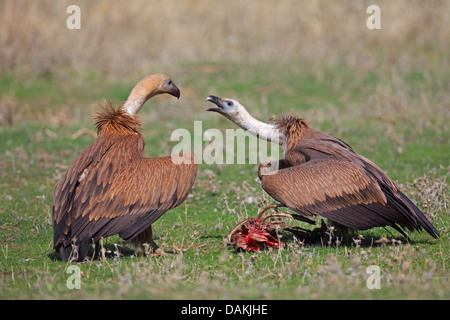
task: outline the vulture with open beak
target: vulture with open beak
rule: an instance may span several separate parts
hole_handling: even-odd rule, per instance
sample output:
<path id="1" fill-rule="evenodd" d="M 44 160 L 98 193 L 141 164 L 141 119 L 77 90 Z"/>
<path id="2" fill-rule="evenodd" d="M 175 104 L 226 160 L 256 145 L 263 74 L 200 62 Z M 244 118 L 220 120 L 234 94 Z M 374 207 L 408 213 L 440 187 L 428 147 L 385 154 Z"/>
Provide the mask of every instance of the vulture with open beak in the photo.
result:
<path id="1" fill-rule="evenodd" d="M 406 237 L 405 229 L 421 231 L 423 229 L 435 238 L 439 236 L 437 231 L 412 201 L 402 193 L 391 179 L 373 162 L 358 154 L 345 142 L 327 133 L 311 128 L 305 120 L 295 116 L 285 116 L 273 119 L 273 124 L 264 123 L 252 117 L 245 108 L 236 100 L 210 96 L 206 99 L 217 106 L 207 110 L 222 114 L 237 125 L 260 138 L 283 145 L 284 159 L 260 165 L 258 173 L 263 189 L 278 202 L 304 217 L 304 221 L 310 221 L 309 217 L 316 215 L 324 217 L 338 226 L 359 230 L 365 230 L 370 228 L 391 226 Z"/>
<path id="2" fill-rule="evenodd" d="M 116 109 L 109 103 L 101 107 L 95 118 L 98 135 L 94 142 L 77 157 L 61 180 L 56 185 L 53 197 L 53 208 L 54 248 L 63 260 L 72 260 L 83 261 L 87 255 L 90 243 L 97 243 L 100 239 L 117 234 L 122 238 L 137 244 L 150 244 L 155 254 L 163 254 L 162 250 L 156 245 L 152 238 L 152 224 L 167 211 L 180 205 L 187 197 L 197 175 L 197 166 L 194 162 L 194 155 L 186 154 L 176 157 L 144 158 L 144 140 L 140 128 L 141 124 L 136 114 L 146 101 L 156 95 L 166 93 L 179 98 L 180 91 L 170 78 L 162 74 L 154 74 L 144 78 L 134 87 L 127 100 L 121 108 Z"/>

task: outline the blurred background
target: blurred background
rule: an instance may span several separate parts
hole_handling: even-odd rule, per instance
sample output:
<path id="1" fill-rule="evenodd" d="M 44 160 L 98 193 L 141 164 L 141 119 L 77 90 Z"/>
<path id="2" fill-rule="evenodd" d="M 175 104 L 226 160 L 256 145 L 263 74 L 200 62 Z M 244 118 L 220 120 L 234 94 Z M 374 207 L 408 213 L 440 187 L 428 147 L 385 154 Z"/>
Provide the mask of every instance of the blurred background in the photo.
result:
<path id="1" fill-rule="evenodd" d="M 367 297 L 448 298 L 449 202 L 448 178 L 450 171 L 450 0 L 244 0 L 95 0 L 0 0 L 0 248 L 0 297 L 73 297 L 120 297 L 128 292 L 133 297 L 148 290 L 144 297 L 169 298 L 265 298 L 319 297 L 344 298 Z M 226 231 L 245 217 L 254 215 L 268 197 L 261 189 L 255 164 L 235 165 L 201 164 L 192 193 L 183 205 L 163 216 L 155 225 L 158 244 L 196 244 L 188 249 L 183 264 L 174 263 L 175 269 L 159 262 L 146 269 L 127 260 L 91 270 L 99 273 L 88 281 L 89 290 L 67 291 L 63 265 L 49 261 L 47 255 L 52 254 L 52 196 L 54 188 L 74 160 L 97 136 L 92 118 L 105 98 L 118 107 L 141 77 L 157 72 L 168 74 L 181 90 L 180 100 L 164 95 L 154 97 L 140 111 L 147 156 L 167 156 L 178 142 L 170 141 L 171 132 L 180 127 L 193 132 L 194 121 L 201 120 L 203 132 L 210 128 L 232 129 L 236 126 L 220 115 L 206 111 L 211 105 L 204 100 L 209 94 L 238 99 L 256 118 L 266 121 L 271 115 L 294 113 L 308 120 L 313 127 L 328 132 L 350 144 L 355 151 L 372 160 L 390 176 L 436 226 L 442 236 L 437 242 L 430 241 L 426 234 L 414 235 L 415 244 L 405 257 L 403 246 L 391 245 L 368 258 L 365 250 L 345 251 L 330 247 L 318 255 L 316 249 L 284 259 L 275 252 L 261 255 L 261 260 L 229 258 L 222 247 Z M 404 293 L 366 289 L 367 274 L 357 258 L 366 264 L 385 263 L 387 280 Z M 381 10 L 381 30 L 369 30 L 366 25 L 369 5 L 378 5 Z M 65 26 L 72 13 L 66 13 L 69 5 L 78 5 L 81 11 L 81 30 L 70 30 Z M 354 272 L 359 273 L 363 290 L 355 291 Z M 346 287 L 340 284 L 341 275 L 352 277 Z M 312 295 L 308 283 L 319 288 L 319 295 Z M 322 270 L 332 269 L 328 283 Z M 311 256 L 319 257 L 310 270 Z M 390 236 L 381 229 L 374 234 Z M 367 231 L 365 238 L 370 239 L 373 231 Z M 304 269 L 294 270 L 297 262 Z"/>
<path id="2" fill-rule="evenodd" d="M 412 175 L 413 167 L 425 171 L 440 165 L 448 166 L 450 99 L 450 0 L 421 1 L 417 0 L 378 1 L 280 0 L 219 1 L 215 0 L 169 0 L 97 1 L 8 0 L 0 2 L 0 123 L 5 130 L 9 128 L 38 135 L 44 141 L 66 138 L 73 146 L 75 155 L 95 137 L 91 117 L 103 99 L 109 99 L 118 104 L 125 100 L 132 87 L 141 78 L 151 73 L 160 72 L 168 74 L 182 90 L 180 101 L 158 96 L 140 111 L 147 137 L 158 154 L 171 153 L 170 132 L 179 127 L 192 130 L 193 120 L 204 120 L 204 129 L 233 127 L 225 118 L 206 112 L 205 97 L 211 94 L 239 99 L 257 118 L 266 119 L 272 114 L 295 112 L 306 118 L 315 126 L 357 145 L 359 151 L 384 160 L 387 152 L 390 156 L 385 165 L 403 170 L 405 166 L 397 164 L 398 157 L 404 154 L 406 162 L 416 161 L 406 173 Z M 381 8 L 381 30 L 369 30 L 365 24 L 370 15 L 365 11 L 373 3 Z M 81 16 L 80 30 L 69 30 L 65 24 L 74 12 L 66 12 L 71 4 L 79 5 Z M 6 139 L 12 146 L 22 140 Z M 12 131 L 1 131 L 5 135 Z"/>
<path id="3" fill-rule="evenodd" d="M 391 1 L 373 0 L 338 1 L 316 0 L 302 1 L 292 0 L 272 1 L 268 0 L 226 1 L 204 0 L 184 0 L 82 1 L 65 0 L 15 1 L 6 0 L 0 2 L 0 72 L 16 71 L 34 75 L 44 75 L 50 73 L 66 73 L 70 70 L 94 70 L 116 76 L 124 77 L 147 70 L 160 63 L 168 64 L 189 61 L 270 61 L 274 63 L 285 60 L 297 60 L 306 63 L 318 63 L 322 65 L 343 64 L 362 69 L 380 68 L 393 65 L 402 68 L 429 66 L 448 68 L 449 61 L 447 52 L 450 47 L 450 2 L 445 0 L 420 1 L 408 0 Z M 368 15 L 365 10 L 371 3 L 381 7 L 381 30 L 370 30 L 365 26 Z M 81 30 L 70 30 L 66 29 L 67 7 L 73 3 L 81 8 Z"/>
<path id="4" fill-rule="evenodd" d="M 418 162 L 410 168 L 419 167 L 424 171 L 439 165 L 448 166 L 450 99 L 450 0 L 421 1 L 407 0 L 387 1 L 271 0 L 224 1 L 210 0 L 169 0 L 97 1 L 7 0 L 0 3 L 0 123 L 4 129 L 11 128 L 27 132 L 34 124 L 43 141 L 70 138 L 75 154 L 95 137 L 91 118 L 104 98 L 119 104 L 125 99 L 136 82 L 148 74 L 158 72 L 167 73 L 182 90 L 179 102 L 159 96 L 140 111 L 146 135 L 154 145 L 153 151 L 163 155 L 171 152 L 170 132 L 179 127 L 191 129 L 194 120 L 204 120 L 204 127 L 227 128 L 231 126 L 225 118 L 206 112 L 205 97 L 211 94 L 239 99 L 257 118 L 266 119 L 273 114 L 295 112 L 306 118 L 315 126 L 357 145 L 360 151 L 372 156 L 383 158 L 386 153 L 392 153 L 386 165 L 393 166 L 406 149 L 413 150 Z M 366 25 L 368 17 L 367 8 L 373 4 L 379 5 L 381 12 L 381 29 L 369 30 Z M 80 8 L 80 29 L 69 30 L 66 25 L 73 13 L 67 9 L 74 3 Z M 404 161 L 414 161 L 409 152 Z M 5 139 L 13 145 L 16 139 Z"/>

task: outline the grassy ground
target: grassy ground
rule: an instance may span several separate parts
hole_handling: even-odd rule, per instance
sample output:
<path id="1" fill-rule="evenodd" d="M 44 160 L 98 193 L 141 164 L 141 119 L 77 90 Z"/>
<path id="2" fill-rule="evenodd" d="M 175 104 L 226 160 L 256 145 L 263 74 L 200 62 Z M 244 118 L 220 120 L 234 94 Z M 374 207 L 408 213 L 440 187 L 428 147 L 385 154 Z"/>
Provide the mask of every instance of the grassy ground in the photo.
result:
<path id="1" fill-rule="evenodd" d="M 148 156 L 168 155 L 175 144 L 168 139 L 175 128 L 185 128 L 193 132 L 193 120 L 202 120 L 203 128 L 233 128 L 232 124 L 216 114 L 207 113 L 204 99 L 208 94 L 237 98 L 257 117 L 263 120 L 282 111 L 299 113 L 315 127 L 329 132 L 350 143 L 356 151 L 373 160 L 393 178 L 434 223 L 441 236 L 437 241 L 423 233 L 411 235 L 412 242 L 408 243 L 393 230 L 394 237 L 382 228 L 358 233 L 364 237 L 346 246 L 307 246 L 296 242 L 287 234 L 283 235 L 288 244 L 285 249 L 254 253 L 237 253 L 229 247 L 223 247 L 224 237 L 235 224 L 247 216 L 254 216 L 263 205 L 271 201 L 261 188 L 257 179 L 257 165 L 200 165 L 198 176 L 190 197 L 180 207 L 168 212 L 155 223 L 157 242 L 166 251 L 183 253 L 159 258 L 138 255 L 117 236 L 104 240 L 103 245 L 107 250 L 107 258 L 79 264 L 82 272 L 81 290 L 67 289 L 68 264 L 57 260 L 52 248 L 51 208 L 53 188 L 76 156 L 93 141 L 95 134 L 91 117 L 103 97 L 118 103 L 124 100 L 136 80 L 106 80 L 99 75 L 84 73 L 62 78 L 58 75 L 23 77 L 14 73 L 0 76 L 0 95 L 3 109 L 0 136 L 0 298 L 69 299 L 114 298 L 204 299 L 401 298 L 450 299 L 450 288 L 448 276 L 449 240 L 448 178 L 450 153 L 448 117 L 450 106 L 448 69 L 361 69 L 339 64 L 324 67 L 295 61 L 281 63 L 199 62 L 161 65 L 158 69 L 170 75 L 181 89 L 182 97 L 178 101 L 169 97 L 157 97 L 141 110 Z M 381 290 L 369 290 L 366 285 L 368 277 L 367 266 L 379 265 L 381 273 Z"/>
<path id="2" fill-rule="evenodd" d="M 159 298 L 240 299 L 363 298 L 450 299 L 448 178 L 450 167 L 450 128 L 449 1 L 433 0 L 431 4 L 407 0 L 377 0 L 381 13 L 381 30 L 368 30 L 366 25 L 368 1 L 289 0 L 227 1 L 138 0 L 131 2 L 77 1 L 81 11 L 81 30 L 69 30 L 66 26 L 68 1 L 42 1 L 6 0 L 0 2 L 0 225 L 0 298 L 25 299 Z M 442 236 L 435 241 L 426 234 L 412 234 L 410 243 L 383 229 L 364 231 L 350 245 L 308 246 L 296 242 L 287 234 L 282 234 L 287 243 L 286 249 L 254 253 L 237 253 L 222 244 L 230 228 L 247 216 L 254 216 L 262 206 L 271 201 L 258 184 L 256 165 L 201 165 L 192 193 L 183 205 L 165 214 L 154 225 L 158 243 L 166 252 L 183 253 L 155 259 L 137 254 L 117 236 L 104 240 L 108 258 L 80 264 L 82 289 L 68 289 L 69 265 L 57 260 L 52 248 L 51 208 L 53 188 L 75 157 L 95 139 L 92 117 L 103 97 L 118 104 L 124 100 L 137 80 L 151 72 L 162 72 L 171 76 L 182 92 L 182 98 L 156 97 L 140 111 L 148 156 L 168 155 L 177 143 L 169 140 L 174 129 L 184 128 L 192 132 L 194 121 L 202 121 L 203 130 L 235 128 L 230 122 L 216 114 L 207 113 L 205 99 L 210 94 L 237 99 L 262 121 L 274 114 L 294 112 L 309 120 L 313 127 L 329 132 L 351 144 L 355 150 L 375 162 L 393 178 L 435 225 Z M 367 289 L 368 266 L 380 266 L 381 281 L 379 290 Z"/>

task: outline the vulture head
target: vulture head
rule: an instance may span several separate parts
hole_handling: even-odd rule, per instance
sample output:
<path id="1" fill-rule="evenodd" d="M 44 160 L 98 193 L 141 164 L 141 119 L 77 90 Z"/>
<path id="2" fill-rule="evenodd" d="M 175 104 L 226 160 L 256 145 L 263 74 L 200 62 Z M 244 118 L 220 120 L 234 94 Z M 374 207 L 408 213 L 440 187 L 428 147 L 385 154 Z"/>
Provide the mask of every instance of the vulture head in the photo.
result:
<path id="1" fill-rule="evenodd" d="M 152 76 L 149 82 L 150 88 L 151 90 L 153 85 L 157 88 L 155 93 L 154 94 L 154 95 L 166 93 L 171 95 L 177 98 L 178 100 L 180 97 L 180 91 L 179 89 L 173 82 L 170 78 L 163 74 L 156 74 Z M 149 77 L 145 78 L 144 79 L 144 80 L 148 78 Z M 154 82 L 154 84 L 151 83 Z"/>
<path id="2" fill-rule="evenodd" d="M 178 98 L 180 97 L 180 90 L 173 82 L 169 77 L 163 74 L 153 74 L 144 78 L 138 82 L 131 92 L 127 100 L 122 107 L 128 114 L 133 115 L 137 114 L 137 113 L 145 102 L 152 97 L 156 95 L 166 93 Z"/>
<path id="3" fill-rule="evenodd" d="M 206 101 L 209 101 L 215 104 L 218 107 L 213 107 L 206 110 L 209 111 L 213 111 L 219 113 L 236 123 L 244 116 L 248 114 L 247 110 L 237 101 L 233 99 L 228 99 L 222 98 L 215 96 L 211 95 L 206 98 Z"/>
<path id="4" fill-rule="evenodd" d="M 223 115 L 240 127 L 261 139 L 280 144 L 280 145 L 284 143 L 284 137 L 280 134 L 280 130 L 276 129 L 274 125 L 265 123 L 258 120 L 251 116 L 244 106 L 240 104 L 237 100 L 220 98 L 216 96 L 210 95 L 205 100 L 214 103 L 217 107 L 208 108 L 207 111 L 213 111 Z"/>

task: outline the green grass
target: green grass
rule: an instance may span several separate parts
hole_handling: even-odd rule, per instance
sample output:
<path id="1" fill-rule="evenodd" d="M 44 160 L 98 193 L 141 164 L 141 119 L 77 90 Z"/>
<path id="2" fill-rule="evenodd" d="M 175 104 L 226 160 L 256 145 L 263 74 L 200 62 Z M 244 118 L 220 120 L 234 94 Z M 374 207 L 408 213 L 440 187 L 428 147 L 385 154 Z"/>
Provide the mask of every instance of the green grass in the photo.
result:
<path id="1" fill-rule="evenodd" d="M 448 118 L 448 73 L 444 70 L 367 72 L 337 65 L 323 69 L 294 62 L 280 65 L 265 63 L 246 64 L 205 62 L 181 64 L 165 68 L 183 92 L 180 100 L 159 96 L 141 109 L 147 156 L 167 155 L 175 143 L 168 140 L 172 131 L 180 127 L 193 131 L 193 120 L 203 120 L 203 128 L 234 128 L 230 122 L 216 114 L 206 112 L 205 97 L 210 94 L 239 99 L 261 121 L 281 112 L 297 112 L 309 120 L 314 127 L 331 133 L 350 143 L 354 149 L 372 160 L 388 173 L 433 221 L 441 236 L 436 241 L 424 233 L 411 235 L 412 242 L 392 242 L 392 237 L 386 230 L 378 228 L 358 233 L 364 236 L 363 242 L 336 246 L 309 246 L 296 243 L 289 234 L 283 234 L 287 244 L 286 249 L 252 253 L 237 253 L 230 247 L 223 247 L 224 239 L 229 230 L 246 216 L 254 216 L 263 205 L 272 201 L 262 190 L 257 180 L 257 165 L 202 165 L 191 195 L 182 206 L 168 212 L 155 223 L 156 241 L 165 251 L 184 253 L 158 258 L 139 255 L 117 236 L 104 240 L 103 246 L 109 251 L 106 259 L 78 264 L 82 271 L 81 290 L 69 290 L 66 285 L 68 264 L 57 260 L 52 248 L 51 206 L 54 185 L 79 153 L 94 140 L 89 134 L 75 135 L 83 128 L 94 130 L 91 117 L 102 97 L 118 102 L 124 100 L 136 79 L 103 82 L 97 75 L 73 75 L 65 82 L 51 76 L 26 81 L 15 75 L 1 75 L 0 96 L 8 96 L 14 112 L 12 126 L 1 125 L 0 131 L 0 298 L 31 299 L 151 298 L 166 299 L 299 299 L 307 298 L 370 299 L 449 299 L 448 265 L 449 249 L 448 178 L 450 153 Z M 381 290 L 368 290 L 366 268 L 371 265 L 381 266 Z M 379 243 L 380 237 L 388 237 L 389 243 Z"/>

